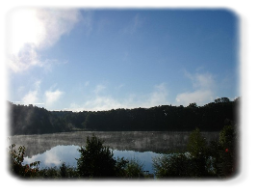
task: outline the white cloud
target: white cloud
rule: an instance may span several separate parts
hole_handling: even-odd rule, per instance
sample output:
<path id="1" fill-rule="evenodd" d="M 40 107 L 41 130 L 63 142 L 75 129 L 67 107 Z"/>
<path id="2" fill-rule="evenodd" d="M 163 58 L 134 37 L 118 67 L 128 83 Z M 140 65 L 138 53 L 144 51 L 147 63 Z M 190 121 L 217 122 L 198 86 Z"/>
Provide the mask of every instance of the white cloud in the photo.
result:
<path id="1" fill-rule="evenodd" d="M 26 105 L 30 104 L 37 105 L 43 105 L 50 106 L 55 102 L 59 100 L 59 99 L 63 94 L 63 92 L 58 89 L 55 89 L 55 88 L 57 84 L 55 84 L 52 86 L 51 86 L 49 90 L 45 91 L 45 95 L 40 97 L 41 89 L 40 90 L 41 81 L 36 81 L 33 85 L 33 89 L 32 89 L 28 92 L 25 95 L 22 99 L 21 102 Z M 25 90 L 24 86 L 23 88 L 22 86 L 22 90 Z"/>
<path id="2" fill-rule="evenodd" d="M 63 92 L 59 90 L 54 90 L 56 91 L 47 91 L 45 92 L 46 102 L 47 105 L 51 105 L 59 99 L 63 93 Z"/>
<path id="3" fill-rule="evenodd" d="M 34 89 L 29 91 L 22 99 L 22 103 L 25 104 L 34 104 L 38 103 L 38 94 L 40 87 L 41 81 L 36 81 L 33 86 L 34 86 Z"/>
<path id="4" fill-rule="evenodd" d="M 148 101 L 147 99 L 147 103 L 144 105 L 149 107 L 151 106 L 154 106 L 166 104 L 167 103 L 167 99 L 168 91 L 165 85 L 165 83 L 161 83 L 161 84 L 155 86 L 154 89 L 153 94 L 152 92 Z"/>
<path id="5" fill-rule="evenodd" d="M 54 45 L 64 34 L 68 34 L 79 20 L 80 19 L 80 15 L 79 11 L 71 9 L 33 9 L 31 8 L 23 9 L 19 8 L 12 11 L 9 16 L 9 22 L 8 53 L 8 58 L 7 58 L 9 67 L 15 72 L 20 72 L 28 69 L 33 66 L 45 66 L 48 60 L 42 61 L 38 53 L 39 50 L 48 48 Z"/>
<path id="6" fill-rule="evenodd" d="M 210 90 L 195 90 L 197 91 L 189 92 L 182 93 L 178 95 L 177 94 L 176 101 L 179 103 L 177 104 L 187 105 L 191 103 L 195 102 L 199 105 L 205 104 L 213 100 L 213 92 Z"/>
<path id="7" fill-rule="evenodd" d="M 33 104 L 37 102 L 38 98 L 37 96 L 38 94 L 36 90 L 32 91 L 28 91 L 30 92 L 28 93 L 22 98 L 22 102 L 25 104 Z"/>
<path id="8" fill-rule="evenodd" d="M 13 54 L 9 56 L 8 60 L 8 64 L 11 69 L 15 72 L 19 72 L 27 69 L 32 66 L 41 66 L 42 64 L 39 59 L 39 57 L 32 45 L 27 45 L 23 47 L 23 49 L 17 54 Z"/>
<path id="9" fill-rule="evenodd" d="M 61 161 L 58 157 L 55 152 L 47 151 L 45 154 L 44 164 L 47 165 L 53 164 L 57 165 L 61 164 Z"/>
<path id="10" fill-rule="evenodd" d="M 176 98 L 176 102 L 180 105 L 187 105 L 194 102 L 198 104 L 199 105 L 203 105 L 213 100 L 214 99 L 215 91 L 215 83 L 214 79 L 212 75 L 208 73 L 202 74 L 197 74 L 193 75 L 189 73 L 186 72 L 186 77 L 187 77 L 191 80 L 193 87 L 195 90 L 190 92 L 186 92 L 178 94 Z"/>
<path id="11" fill-rule="evenodd" d="M 121 108 L 133 108 L 142 107 L 146 108 L 159 105 L 163 105 L 163 104 L 167 103 L 168 90 L 167 90 L 166 86 L 164 83 L 157 85 L 154 86 L 153 92 L 150 93 L 143 96 L 141 96 L 133 94 L 128 95 L 126 98 L 121 99 L 117 99 L 110 96 L 99 95 L 100 92 L 106 88 L 102 85 L 97 85 L 96 89 L 94 90 L 95 92 L 95 96 L 87 100 L 84 104 L 80 104 L 72 103 L 69 108 L 66 108 L 66 110 L 79 111 L 83 111 L 85 110 L 90 111 L 94 111 L 107 110 Z"/>
<path id="12" fill-rule="evenodd" d="M 215 85 L 214 80 L 212 75 L 208 73 L 202 74 L 197 74 L 193 75 L 187 72 L 185 74 L 190 80 L 191 78 L 192 83 L 195 89 L 196 88 L 202 88 L 200 89 L 204 88 L 208 89 L 214 86 Z"/>
<path id="13" fill-rule="evenodd" d="M 96 99 L 90 100 L 88 101 L 84 104 L 85 108 L 93 110 L 105 110 L 109 109 L 124 108 L 122 104 L 116 100 L 111 97 L 105 96 L 106 97 L 101 97 L 99 96 L 95 98 Z"/>

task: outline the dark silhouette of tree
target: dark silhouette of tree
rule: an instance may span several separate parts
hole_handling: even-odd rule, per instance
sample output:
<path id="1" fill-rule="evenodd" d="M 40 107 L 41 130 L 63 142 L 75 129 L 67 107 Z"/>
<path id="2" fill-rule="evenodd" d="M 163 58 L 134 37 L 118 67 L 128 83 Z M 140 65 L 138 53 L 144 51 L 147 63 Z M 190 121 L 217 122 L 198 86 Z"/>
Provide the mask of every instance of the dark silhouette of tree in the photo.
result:
<path id="1" fill-rule="evenodd" d="M 67 178 L 68 177 L 68 173 L 66 164 L 64 163 L 62 163 L 60 167 L 60 173 L 62 178 Z"/>
<path id="2" fill-rule="evenodd" d="M 196 128 L 194 131 L 193 130 L 189 136 L 187 146 L 187 150 L 193 157 L 197 157 L 206 153 L 207 149 L 207 145 L 206 140 L 202 135 L 199 128 Z"/>
<path id="3" fill-rule="evenodd" d="M 153 167 L 155 171 L 155 174 L 157 178 L 188 178 L 192 176 L 192 169 L 190 166 L 190 160 L 185 154 L 181 153 L 172 153 L 174 154 L 165 155 L 161 157 L 157 157 L 153 158 Z"/>
<path id="4" fill-rule="evenodd" d="M 109 147 L 103 146 L 103 141 L 94 136 L 90 138 L 88 137 L 86 142 L 86 146 L 84 147 L 82 146 L 79 150 L 80 154 L 80 158 L 76 159 L 77 161 L 77 170 L 80 177 L 93 178 L 99 178 L 114 177 L 115 175 L 115 165 L 116 161 L 113 158 L 113 154 L 110 150 Z"/>
<path id="5" fill-rule="evenodd" d="M 188 106 L 188 107 L 197 108 L 197 104 L 195 103 L 190 103 Z"/>
<path id="6" fill-rule="evenodd" d="M 29 134 L 37 134 L 79 130 L 104 131 L 193 131 L 196 127 L 201 129 L 201 131 L 221 131 L 225 122 L 236 124 L 238 118 L 236 112 L 238 109 L 240 100 L 238 98 L 233 101 L 231 101 L 225 96 L 203 106 L 198 106 L 195 102 L 186 107 L 180 106 L 164 105 L 147 108 L 121 109 L 93 112 L 85 111 L 81 112 L 61 111 L 48 111 L 44 108 L 40 108 L 31 105 L 27 106 L 9 103 L 10 129 L 10 135 Z"/>
<path id="7" fill-rule="evenodd" d="M 229 98 L 225 97 L 221 97 L 223 98 L 218 98 L 214 100 L 216 102 L 214 103 L 226 102 L 230 102 Z"/>
<path id="8" fill-rule="evenodd" d="M 222 131 L 220 132 L 219 143 L 219 154 L 217 167 L 218 173 L 221 176 L 226 177 L 230 177 L 236 174 L 238 166 L 237 162 L 238 158 L 237 152 L 238 150 L 237 146 L 238 142 L 237 136 L 238 136 L 237 132 L 236 127 L 229 125 L 224 127 Z"/>
<path id="9" fill-rule="evenodd" d="M 137 161 L 138 160 L 132 159 L 130 160 L 126 163 L 124 170 L 125 170 L 125 178 L 132 179 L 137 179 L 145 177 L 144 176 L 143 167 L 144 166 Z"/>

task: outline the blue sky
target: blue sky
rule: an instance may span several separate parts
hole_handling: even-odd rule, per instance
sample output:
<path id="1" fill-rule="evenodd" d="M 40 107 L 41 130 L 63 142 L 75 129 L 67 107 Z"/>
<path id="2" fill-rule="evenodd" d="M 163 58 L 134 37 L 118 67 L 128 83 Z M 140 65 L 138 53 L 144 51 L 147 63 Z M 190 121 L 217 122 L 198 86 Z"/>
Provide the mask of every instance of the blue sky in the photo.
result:
<path id="1" fill-rule="evenodd" d="M 121 108 L 149 107 L 168 104 L 186 106 L 190 103 L 195 102 L 200 106 L 210 102 L 219 97 L 227 97 L 232 100 L 240 95 L 239 91 L 238 62 L 238 23 L 236 15 L 227 10 L 211 9 L 188 10 L 166 9 L 30 9 L 14 9 L 8 14 L 7 21 L 8 38 L 7 42 L 8 94 L 8 100 L 17 104 L 31 104 L 51 110 L 71 110 L 75 111 L 92 110 L 105 110 Z"/>

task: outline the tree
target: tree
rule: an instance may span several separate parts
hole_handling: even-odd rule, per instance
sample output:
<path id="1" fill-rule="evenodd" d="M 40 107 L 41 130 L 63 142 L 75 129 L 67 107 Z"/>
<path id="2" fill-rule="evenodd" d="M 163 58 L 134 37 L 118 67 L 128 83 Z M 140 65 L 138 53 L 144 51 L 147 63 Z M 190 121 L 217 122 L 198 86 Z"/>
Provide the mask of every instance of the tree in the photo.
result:
<path id="1" fill-rule="evenodd" d="M 238 160 L 237 155 L 236 146 L 238 141 L 237 140 L 237 133 L 235 127 L 234 127 L 230 125 L 226 125 L 220 133 L 219 140 L 220 151 L 220 155 L 218 159 L 218 171 L 220 176 L 224 176 L 225 177 L 230 176 L 236 173 L 237 171 L 237 165 L 236 161 Z"/>
<path id="2" fill-rule="evenodd" d="M 220 97 L 222 98 L 218 98 L 214 100 L 215 103 L 226 102 L 230 102 L 229 98 L 225 97 Z"/>
<path id="3" fill-rule="evenodd" d="M 188 107 L 197 108 L 197 104 L 195 103 L 190 103 L 188 106 Z"/>
<path id="4" fill-rule="evenodd" d="M 63 162 L 60 167 L 60 173 L 62 178 L 67 178 L 68 177 L 68 173 L 66 164 Z"/>
<path id="5" fill-rule="evenodd" d="M 193 171 L 193 175 L 197 177 L 204 177 L 209 175 L 209 168 L 207 167 L 209 159 L 208 149 L 207 145 L 206 140 L 202 135 L 199 128 L 196 128 L 190 135 L 188 139 L 187 149 L 192 157 L 190 162 L 191 164 L 190 166 Z"/>
<path id="6" fill-rule="evenodd" d="M 127 162 L 125 168 L 124 167 L 125 173 L 125 177 L 130 179 L 133 178 L 143 178 L 144 176 L 143 169 L 143 165 L 138 162 L 137 160 L 133 159 L 131 159 L 131 160 Z"/>
<path id="7" fill-rule="evenodd" d="M 110 151 L 109 147 L 103 146 L 103 141 L 99 139 L 93 135 L 91 138 L 87 137 L 86 145 L 85 147 L 81 146 L 79 150 L 80 154 L 80 158 L 76 159 L 77 161 L 77 170 L 80 177 L 95 178 L 114 177 L 115 175 L 115 165 L 116 161 L 113 158 L 113 152 Z"/>
<path id="8" fill-rule="evenodd" d="M 59 168 L 59 170 L 61 178 L 78 178 L 77 171 L 76 169 L 68 165 L 67 165 L 63 162 Z"/>
<path id="9" fill-rule="evenodd" d="M 192 156 L 197 157 L 200 155 L 205 153 L 207 145 L 206 142 L 205 138 L 201 135 L 200 130 L 201 129 L 197 128 L 189 135 L 187 146 L 187 149 L 190 153 Z"/>
<path id="10" fill-rule="evenodd" d="M 190 159 L 189 157 L 182 153 L 177 153 L 179 154 L 174 153 L 174 154 L 165 155 L 160 157 L 157 157 L 153 158 L 153 167 L 155 171 L 155 176 L 156 174 L 157 178 L 167 178 L 172 177 L 179 178 L 184 177 L 182 178 L 190 177 L 191 175 Z"/>
<path id="11" fill-rule="evenodd" d="M 40 163 L 39 161 L 33 162 L 29 164 L 24 164 L 23 162 L 24 160 L 25 148 L 24 146 L 20 146 L 18 149 L 18 153 L 15 149 L 15 144 L 13 144 L 9 147 L 9 151 L 10 167 L 11 172 L 20 177 L 34 177 L 37 175 L 38 171 L 38 167 L 37 167 Z"/>

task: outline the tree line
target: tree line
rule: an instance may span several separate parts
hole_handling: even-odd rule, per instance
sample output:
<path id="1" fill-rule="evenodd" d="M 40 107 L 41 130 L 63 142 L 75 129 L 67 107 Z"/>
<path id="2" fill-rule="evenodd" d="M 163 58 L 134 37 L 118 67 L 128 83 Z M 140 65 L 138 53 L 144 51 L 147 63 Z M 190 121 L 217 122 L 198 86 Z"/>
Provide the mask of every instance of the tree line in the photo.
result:
<path id="1" fill-rule="evenodd" d="M 9 102 L 10 135 L 29 134 L 36 134 L 62 132 L 78 130 L 101 131 L 191 131 L 197 127 L 201 129 L 201 131 L 220 131 L 225 124 L 237 123 L 237 113 L 240 99 L 238 98 L 232 101 L 225 97 L 216 99 L 212 102 L 202 106 L 197 106 L 197 103 L 192 103 L 185 107 L 183 106 L 162 105 L 149 108 L 142 108 L 126 109 L 122 108 L 105 111 L 84 111 L 80 112 L 64 111 L 51 111 L 31 105 L 17 105 Z"/>

